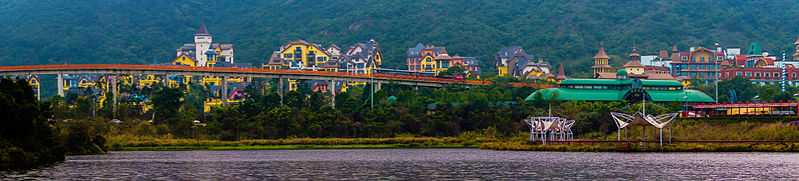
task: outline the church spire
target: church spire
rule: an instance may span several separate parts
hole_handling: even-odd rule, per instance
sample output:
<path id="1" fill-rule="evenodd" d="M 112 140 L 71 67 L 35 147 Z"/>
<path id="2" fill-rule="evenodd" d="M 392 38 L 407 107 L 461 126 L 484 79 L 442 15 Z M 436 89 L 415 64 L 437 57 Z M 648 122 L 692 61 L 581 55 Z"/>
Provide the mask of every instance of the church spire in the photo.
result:
<path id="1" fill-rule="evenodd" d="M 202 22 L 197 34 L 194 35 L 210 35 L 207 30 L 205 25 L 204 22 Z"/>
<path id="2" fill-rule="evenodd" d="M 563 64 L 561 61 L 560 65 L 558 75 L 556 78 L 556 80 L 561 81 L 561 80 L 565 80 L 567 77 L 566 78 L 564 71 Z"/>
<path id="3" fill-rule="evenodd" d="M 640 61 L 640 56 L 637 52 L 637 48 L 635 42 L 635 40 L 633 41 L 634 45 L 632 51 L 632 52 L 629 56 L 631 61 Z"/>

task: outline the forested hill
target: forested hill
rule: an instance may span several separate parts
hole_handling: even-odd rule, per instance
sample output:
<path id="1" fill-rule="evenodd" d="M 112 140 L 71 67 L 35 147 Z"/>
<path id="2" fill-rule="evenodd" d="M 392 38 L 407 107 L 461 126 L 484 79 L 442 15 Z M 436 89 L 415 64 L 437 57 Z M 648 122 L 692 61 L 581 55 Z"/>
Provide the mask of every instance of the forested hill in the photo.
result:
<path id="1" fill-rule="evenodd" d="M 466 0 L 405 1 L 319 0 L 259 1 L 200 0 L 182 1 L 140 0 L 42 0 L 33 1 L 14 0 L 0 2 L 0 65 L 44 64 L 81 63 L 115 63 L 148 64 L 156 60 L 160 62 L 170 61 L 175 55 L 175 49 L 185 42 L 190 42 L 200 23 L 205 22 L 215 42 L 235 44 L 236 60 L 240 62 L 260 63 L 282 44 L 300 39 L 325 45 L 334 44 L 343 47 L 373 39 L 377 40 L 383 49 L 385 66 L 391 68 L 404 68 L 404 51 L 418 43 L 446 46 L 449 53 L 478 57 L 485 72 L 493 72 L 494 56 L 500 47 L 521 45 L 530 53 L 552 62 L 565 62 L 568 74 L 589 70 L 591 56 L 595 55 L 599 41 L 604 41 L 608 54 L 625 57 L 629 52 L 635 39 L 640 53 L 655 54 L 658 49 L 670 49 L 675 43 L 682 51 L 691 46 L 711 46 L 716 42 L 729 47 L 747 47 L 750 42 L 760 42 L 764 50 L 774 53 L 790 51 L 799 34 L 799 3 L 787 0 L 771 1 L 720 0 L 624 1 L 484 1 Z"/>

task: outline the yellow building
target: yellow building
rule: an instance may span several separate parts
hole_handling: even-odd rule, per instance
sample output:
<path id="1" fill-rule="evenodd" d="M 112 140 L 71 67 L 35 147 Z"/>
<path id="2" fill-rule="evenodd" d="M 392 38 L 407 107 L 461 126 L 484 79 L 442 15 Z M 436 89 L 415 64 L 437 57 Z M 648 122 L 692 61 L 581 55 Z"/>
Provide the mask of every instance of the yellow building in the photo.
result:
<path id="1" fill-rule="evenodd" d="M 36 98 L 38 99 L 36 100 L 40 100 L 40 85 L 39 76 L 37 75 L 29 75 L 27 78 L 27 80 L 29 84 L 32 88 Z"/>
<path id="2" fill-rule="evenodd" d="M 599 78 L 599 74 L 602 73 L 613 73 L 612 68 L 609 64 L 609 61 L 610 57 L 606 54 L 604 50 L 603 44 L 601 41 L 599 50 L 597 54 L 593 57 L 595 66 L 592 66 L 594 78 Z"/>
<path id="3" fill-rule="evenodd" d="M 317 44 L 312 44 L 307 42 L 303 40 L 298 40 L 296 41 L 290 42 L 280 47 L 280 52 L 279 50 L 280 57 L 284 60 L 281 65 L 294 69 L 307 69 L 316 70 L 316 68 L 320 67 L 330 59 L 331 55 Z"/>

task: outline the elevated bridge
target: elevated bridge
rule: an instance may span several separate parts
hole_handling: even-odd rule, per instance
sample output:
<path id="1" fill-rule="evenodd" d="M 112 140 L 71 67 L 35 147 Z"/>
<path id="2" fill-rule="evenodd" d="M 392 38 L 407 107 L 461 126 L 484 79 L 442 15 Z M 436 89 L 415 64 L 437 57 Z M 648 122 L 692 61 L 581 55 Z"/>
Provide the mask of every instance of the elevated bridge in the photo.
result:
<path id="1" fill-rule="evenodd" d="M 130 74 L 163 75 L 217 76 L 222 78 L 223 84 L 226 88 L 225 82 L 228 77 L 244 77 L 290 79 L 337 81 L 374 82 L 378 90 L 381 84 L 393 83 L 403 85 L 408 85 L 416 87 L 443 87 L 455 84 L 467 86 L 474 86 L 500 84 L 514 86 L 528 86 L 544 88 L 552 87 L 553 85 L 513 83 L 495 83 L 482 81 L 449 79 L 443 78 L 385 74 L 372 74 L 374 75 L 355 73 L 335 72 L 300 70 L 245 68 L 213 67 L 192 67 L 186 66 L 152 65 L 108 64 L 73 64 L 69 65 L 36 65 L 14 66 L 0 66 L 0 76 L 27 75 L 57 74 L 59 78 L 59 95 L 64 96 L 62 74 L 105 74 L 109 75 Z M 112 76 L 112 84 L 116 83 L 116 76 Z M 221 90 L 226 92 L 225 87 Z M 111 88 L 116 89 L 115 85 Z"/>

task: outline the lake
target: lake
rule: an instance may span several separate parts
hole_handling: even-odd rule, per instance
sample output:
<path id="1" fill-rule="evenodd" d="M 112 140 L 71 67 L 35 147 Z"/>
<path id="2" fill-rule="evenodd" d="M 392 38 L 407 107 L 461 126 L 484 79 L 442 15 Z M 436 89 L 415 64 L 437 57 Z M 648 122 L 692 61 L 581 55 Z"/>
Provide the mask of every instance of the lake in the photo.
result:
<path id="1" fill-rule="evenodd" d="M 797 179 L 799 168 L 799 153 L 606 153 L 584 152 L 535 152 L 497 151 L 473 149 L 329 149 L 325 150 L 250 150 L 210 151 L 156 151 L 112 152 L 102 155 L 69 156 L 65 162 L 33 170 L 9 172 L 0 172 L 5 179 L 108 180 L 270 180 L 281 179 L 304 180 L 428 180 L 439 179 L 518 180 L 562 179 L 573 180 L 615 179 L 702 180 L 709 179 L 774 180 Z"/>

